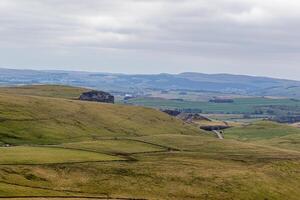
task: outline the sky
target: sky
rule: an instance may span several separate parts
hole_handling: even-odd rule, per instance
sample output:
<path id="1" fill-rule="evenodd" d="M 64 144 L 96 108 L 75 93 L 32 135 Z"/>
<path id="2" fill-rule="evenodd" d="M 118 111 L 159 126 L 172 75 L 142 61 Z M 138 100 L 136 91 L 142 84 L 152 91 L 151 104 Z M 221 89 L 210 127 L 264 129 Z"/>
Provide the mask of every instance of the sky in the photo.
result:
<path id="1" fill-rule="evenodd" d="M 0 0 L 0 67 L 23 69 L 55 69 L 123 73 L 178 73 L 187 71 L 191 72 L 214 73 L 229 73 L 277 77 L 300 80 L 300 0 L 294 0 L 83 0 Z"/>

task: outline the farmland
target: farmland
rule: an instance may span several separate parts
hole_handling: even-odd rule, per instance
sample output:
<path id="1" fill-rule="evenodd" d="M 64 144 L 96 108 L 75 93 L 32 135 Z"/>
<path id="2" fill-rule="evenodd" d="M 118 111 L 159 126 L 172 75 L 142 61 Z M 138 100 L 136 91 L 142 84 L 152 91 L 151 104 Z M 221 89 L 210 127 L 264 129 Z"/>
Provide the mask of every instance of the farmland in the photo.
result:
<path id="1" fill-rule="evenodd" d="M 282 106 L 282 105 L 286 106 L 295 107 L 299 109 L 300 105 L 300 102 L 292 99 L 279 99 L 258 97 L 252 98 L 236 98 L 233 103 L 218 103 L 195 101 L 183 101 L 167 99 L 159 98 L 149 98 L 137 98 L 128 100 L 126 103 L 130 104 L 143 106 L 155 108 L 168 109 L 176 109 L 181 110 L 188 109 L 192 110 L 195 109 L 200 110 L 204 113 L 221 113 L 234 114 L 253 113 L 261 107 L 272 106 Z"/>

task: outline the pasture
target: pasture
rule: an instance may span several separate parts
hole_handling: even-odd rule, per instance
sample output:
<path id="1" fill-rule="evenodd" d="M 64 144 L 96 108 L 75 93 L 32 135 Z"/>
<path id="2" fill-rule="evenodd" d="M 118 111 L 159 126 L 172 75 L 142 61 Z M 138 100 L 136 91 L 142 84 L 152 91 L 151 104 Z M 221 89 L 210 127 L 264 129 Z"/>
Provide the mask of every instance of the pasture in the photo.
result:
<path id="1" fill-rule="evenodd" d="M 53 147 L 39 147 L 19 146 L 14 147 L 0 147 L 0 165 L 18 165 L 41 164 L 64 163 L 89 162 L 104 161 L 125 160 L 119 157 L 105 154 L 80 150 L 59 148 Z"/>
<path id="2" fill-rule="evenodd" d="M 292 126 L 268 121 L 258 121 L 251 124 L 246 125 L 238 127 L 231 128 L 226 130 L 225 133 L 226 137 L 241 141 L 248 142 L 254 142 L 262 145 L 269 146 L 279 147 L 284 149 L 288 149 L 300 151 L 300 129 Z"/>
<path id="3" fill-rule="evenodd" d="M 66 143 L 62 145 L 63 147 L 81 149 L 96 151 L 113 153 L 116 154 L 130 154 L 144 152 L 144 153 L 149 152 L 153 152 L 166 151 L 167 149 L 162 146 L 154 144 L 144 143 L 146 142 L 134 140 L 134 138 L 128 139 L 124 138 L 122 139 L 109 139 L 93 141 L 89 141 L 74 143 Z"/>
<path id="4" fill-rule="evenodd" d="M 87 140 L 92 140 L 93 138 L 106 137 L 133 136 L 157 134 L 197 134 L 198 130 L 195 127 L 188 125 L 161 112 L 156 110 L 142 107 L 118 105 L 92 102 L 85 102 L 60 98 L 52 98 L 36 96 L 30 96 L 11 94 L 4 94 L 0 93 L 0 140 L 2 143 L 15 144 L 57 144 L 67 142 L 75 142 Z"/>
<path id="5" fill-rule="evenodd" d="M 233 103 L 217 103 L 198 101 L 182 101 L 174 100 L 159 98 L 150 98 L 144 97 L 146 98 L 137 98 L 128 100 L 127 103 L 143 106 L 155 108 L 168 109 L 176 109 L 180 110 L 185 109 L 197 109 L 202 110 L 202 113 L 213 113 L 234 114 L 253 113 L 258 108 L 264 106 L 269 106 L 273 105 L 277 106 L 281 105 L 288 106 L 300 107 L 300 102 L 289 99 L 283 99 L 285 98 L 279 99 L 258 97 L 254 98 L 235 98 Z"/>
<path id="6" fill-rule="evenodd" d="M 219 140 L 211 133 L 200 130 L 193 126 L 153 109 L 134 106 L 115 105 L 87 102 L 82 102 L 63 97 L 55 98 L 37 94 L 16 94 L 12 92 L 0 93 L 0 146 L 11 145 L 7 147 L 0 147 L 0 198 L 29 200 L 34 199 L 40 200 L 95 199 L 171 199 L 184 199 L 188 200 L 201 199 L 213 200 L 218 199 L 230 200 L 234 199 L 257 200 L 280 200 L 284 199 L 298 200 L 300 195 L 299 189 L 300 185 L 300 129 L 288 125 L 275 123 L 267 121 L 261 121 L 235 127 L 225 130 L 225 140 Z"/>

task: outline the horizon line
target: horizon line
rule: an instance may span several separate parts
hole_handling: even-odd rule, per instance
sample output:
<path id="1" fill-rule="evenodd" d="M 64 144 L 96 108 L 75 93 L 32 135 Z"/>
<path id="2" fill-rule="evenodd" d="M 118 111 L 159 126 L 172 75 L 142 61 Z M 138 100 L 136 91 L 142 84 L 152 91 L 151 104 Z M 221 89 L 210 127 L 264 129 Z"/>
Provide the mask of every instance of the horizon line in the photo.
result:
<path id="1" fill-rule="evenodd" d="M 239 74 L 223 72 L 217 73 L 211 73 L 192 71 L 184 71 L 176 73 L 165 72 L 157 73 L 136 73 L 116 72 L 110 72 L 100 71 L 96 71 L 90 70 L 92 71 L 80 70 L 73 70 L 53 69 L 40 69 L 26 68 L 22 68 L 4 67 L 0 66 L 0 71 L 1 69 L 8 70 L 17 70 L 22 71 L 20 70 L 31 71 L 49 72 L 53 71 L 62 72 L 67 72 L 86 73 L 94 73 L 122 75 L 160 75 L 164 74 L 169 75 L 178 75 L 188 73 L 200 74 L 205 75 L 223 75 L 240 76 L 258 78 L 265 78 L 282 80 L 295 81 L 300 82 L 300 80 L 295 80 L 297 79 L 279 77 L 269 76 L 250 74 Z"/>

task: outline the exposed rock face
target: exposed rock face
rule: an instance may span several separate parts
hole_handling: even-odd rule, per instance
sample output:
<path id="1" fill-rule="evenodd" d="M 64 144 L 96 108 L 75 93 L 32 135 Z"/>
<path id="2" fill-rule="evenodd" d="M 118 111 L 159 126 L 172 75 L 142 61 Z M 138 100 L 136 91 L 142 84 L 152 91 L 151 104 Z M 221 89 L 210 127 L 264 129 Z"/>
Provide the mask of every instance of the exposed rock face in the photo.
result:
<path id="1" fill-rule="evenodd" d="M 230 128 L 230 126 L 220 125 L 216 125 L 212 126 L 200 126 L 200 130 L 201 129 L 208 131 L 221 130 L 223 130 L 229 128 Z"/>
<path id="2" fill-rule="evenodd" d="M 100 91 L 88 91 L 90 92 L 85 92 L 80 95 L 79 99 L 85 101 L 92 101 L 99 102 L 110 103 L 114 103 L 114 96 L 106 92 Z"/>
<path id="3" fill-rule="evenodd" d="M 191 123 L 195 121 L 210 121 L 212 120 L 208 118 L 197 113 L 188 113 L 182 112 L 175 110 L 171 110 L 167 109 L 165 110 L 161 110 L 161 111 L 166 113 L 171 116 L 177 117 L 177 118 L 189 123 Z"/>
<path id="4" fill-rule="evenodd" d="M 200 121 L 202 120 L 207 121 L 211 121 L 211 120 L 199 114 L 195 113 L 182 113 L 177 116 L 177 117 L 182 120 L 186 122 L 191 123 L 194 121 Z"/>
<path id="5" fill-rule="evenodd" d="M 177 116 L 182 112 L 175 110 L 170 110 L 166 109 L 168 110 L 162 110 L 162 112 L 166 113 L 171 116 Z"/>

